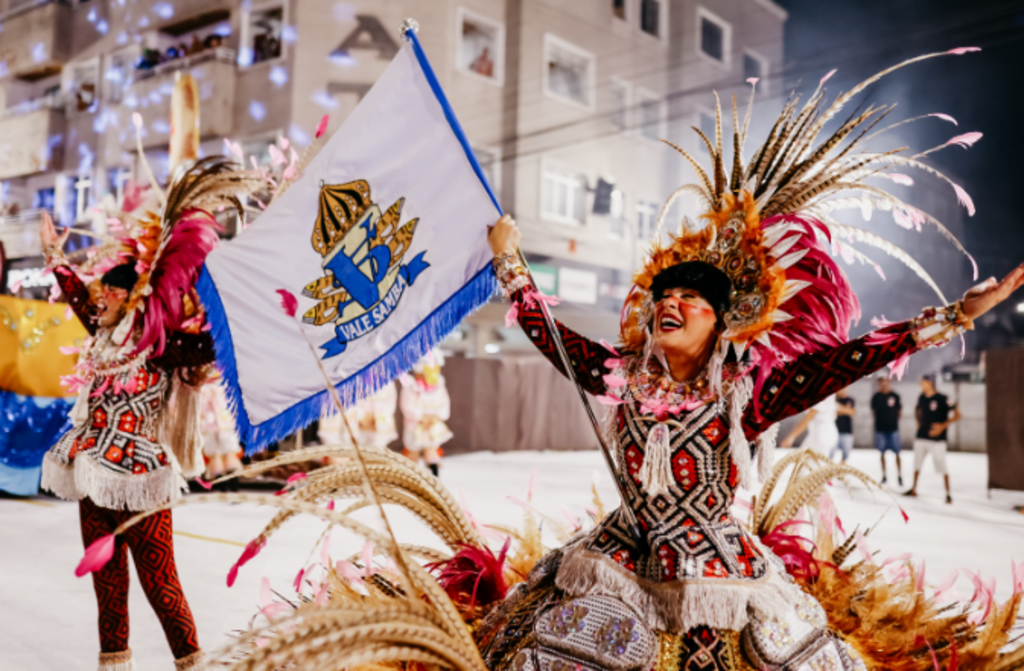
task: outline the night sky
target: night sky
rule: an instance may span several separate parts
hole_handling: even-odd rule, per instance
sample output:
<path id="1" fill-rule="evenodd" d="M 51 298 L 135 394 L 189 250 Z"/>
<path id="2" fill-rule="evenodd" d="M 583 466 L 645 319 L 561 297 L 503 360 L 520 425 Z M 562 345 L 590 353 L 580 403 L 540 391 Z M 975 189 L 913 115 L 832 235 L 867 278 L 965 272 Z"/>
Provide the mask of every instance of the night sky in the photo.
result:
<path id="1" fill-rule="evenodd" d="M 802 81 L 812 87 L 828 67 L 840 69 L 828 86 L 835 93 L 888 66 L 912 56 L 964 46 L 979 46 L 983 52 L 929 60 L 893 74 L 863 99 L 870 102 L 900 102 L 895 118 L 942 111 L 958 119 L 959 128 L 934 120 L 914 126 L 922 147 L 937 146 L 955 134 L 980 130 L 986 136 L 968 151 L 953 146 L 931 158 L 931 162 L 965 187 L 974 198 L 978 213 L 968 220 L 963 242 L 979 262 L 982 277 L 1004 274 L 1024 259 L 1024 214 L 1021 210 L 1024 158 L 1024 2 L 945 0 L 862 0 L 839 2 L 816 0 L 778 0 L 790 13 L 785 36 L 787 88 Z"/>

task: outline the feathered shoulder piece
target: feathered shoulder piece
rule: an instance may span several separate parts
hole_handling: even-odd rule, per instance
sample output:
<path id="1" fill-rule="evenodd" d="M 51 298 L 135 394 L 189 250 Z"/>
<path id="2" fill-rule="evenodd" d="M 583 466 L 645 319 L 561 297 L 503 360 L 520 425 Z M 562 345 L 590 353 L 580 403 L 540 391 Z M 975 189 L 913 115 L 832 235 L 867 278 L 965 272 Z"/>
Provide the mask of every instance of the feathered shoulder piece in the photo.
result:
<path id="1" fill-rule="evenodd" d="M 964 48 L 912 58 L 873 76 L 826 104 L 824 84 L 835 71 L 825 76 L 803 107 L 792 95 L 764 141 L 745 162 L 743 152 L 752 112 L 753 90 L 742 124 L 733 98 L 732 161 L 726 159 L 722 135 L 722 111 L 716 95 L 716 126 L 713 140 L 694 127 L 712 161 L 707 169 L 687 152 L 668 141 L 696 171 L 697 183 L 681 186 L 664 205 L 658 219 L 658 231 L 645 266 L 636 274 L 622 314 L 621 337 L 625 349 L 642 352 L 653 307 L 650 287 L 657 273 L 675 264 L 697 260 L 710 263 L 728 275 L 733 285 L 722 344 L 740 355 L 749 350 L 754 364 L 769 370 L 804 353 L 845 342 L 852 321 L 860 317 L 859 303 L 832 253 L 879 267 L 853 245 L 854 241 L 876 247 L 908 265 L 946 301 L 932 279 L 910 255 L 870 231 L 837 222 L 832 213 L 849 208 L 889 211 L 900 226 L 919 229 L 926 223 L 937 227 L 962 253 L 967 253 L 957 239 L 934 217 L 892 195 L 873 180 L 884 179 L 907 186 L 913 180 L 896 169 L 920 169 L 950 184 L 959 200 L 972 215 L 975 209 L 966 191 L 921 159 L 949 145 L 970 146 L 982 136 L 978 133 L 960 134 L 942 145 L 910 156 L 906 148 L 872 150 L 867 142 L 899 126 L 925 117 L 903 120 L 875 130 L 895 106 L 871 106 L 850 116 L 828 135 L 822 135 L 826 125 L 860 92 L 886 75 L 911 63 L 947 54 L 958 55 L 979 49 Z M 660 229 L 673 203 L 686 192 L 697 196 L 705 209 L 697 225 L 686 219 L 665 245 L 660 240 Z M 946 115 L 932 114 L 940 119 L 956 122 Z"/>

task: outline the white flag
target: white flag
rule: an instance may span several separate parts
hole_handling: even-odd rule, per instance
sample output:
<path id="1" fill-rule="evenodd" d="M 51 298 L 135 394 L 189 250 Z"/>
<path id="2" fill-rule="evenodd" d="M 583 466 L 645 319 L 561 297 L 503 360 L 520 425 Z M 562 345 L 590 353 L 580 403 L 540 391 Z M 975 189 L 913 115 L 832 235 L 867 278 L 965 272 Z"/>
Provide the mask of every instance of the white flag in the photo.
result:
<path id="1" fill-rule="evenodd" d="M 417 40 L 410 32 L 406 43 L 370 91 L 299 179 L 238 238 L 209 254 L 199 285 L 240 436 L 250 452 L 305 426 L 325 413 L 329 406 L 324 379 L 299 329 L 319 348 L 317 352 L 346 405 L 374 391 L 411 366 L 493 294 L 496 288 L 486 230 L 500 215 L 500 209 Z M 278 290 L 284 289 L 298 297 L 301 323 L 282 312 Z"/>

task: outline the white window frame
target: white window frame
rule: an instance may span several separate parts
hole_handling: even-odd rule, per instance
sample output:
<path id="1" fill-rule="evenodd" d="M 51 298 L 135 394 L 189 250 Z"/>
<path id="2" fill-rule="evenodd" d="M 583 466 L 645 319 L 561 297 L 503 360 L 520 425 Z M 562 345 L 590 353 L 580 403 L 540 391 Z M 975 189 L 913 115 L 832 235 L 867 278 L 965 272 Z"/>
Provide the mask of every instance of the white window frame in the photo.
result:
<path id="1" fill-rule="evenodd" d="M 665 137 L 665 124 L 666 116 L 665 109 L 666 105 L 662 97 L 650 90 L 638 87 L 635 91 L 635 102 L 634 106 L 635 114 L 635 126 L 637 134 L 641 138 L 649 142 L 660 143 L 661 138 Z M 645 102 L 652 102 L 656 102 L 658 106 L 658 119 L 656 131 L 654 138 L 648 137 L 644 132 L 646 125 L 643 120 L 642 107 Z"/>
<path id="2" fill-rule="evenodd" d="M 241 25 L 239 31 L 239 46 L 236 61 L 239 68 L 248 69 L 255 67 L 263 67 L 275 64 L 281 64 L 287 60 L 287 45 L 283 38 L 284 28 L 290 25 L 289 4 L 288 0 L 272 0 L 263 2 L 255 3 L 251 6 L 246 8 L 244 2 L 240 13 Z M 254 53 L 251 26 L 252 15 L 278 8 L 282 9 L 282 31 L 280 55 L 276 58 L 259 62 L 241 63 L 243 53 L 248 49 L 250 53 Z"/>
<path id="3" fill-rule="evenodd" d="M 621 87 L 625 92 L 622 111 L 623 121 L 623 125 L 619 128 L 612 119 L 612 115 L 617 111 L 609 104 L 608 121 L 619 133 L 626 134 L 630 132 L 631 127 L 630 123 L 633 115 L 632 110 L 634 95 L 634 88 L 631 83 L 617 76 L 611 77 L 611 85 L 609 90 L 613 87 Z"/>
<path id="4" fill-rule="evenodd" d="M 479 154 L 485 152 L 489 154 L 493 157 L 493 179 L 490 184 L 495 196 L 500 202 L 500 197 L 502 182 L 502 154 L 499 147 L 487 145 L 479 145 L 471 147 L 479 163 Z"/>
<path id="5" fill-rule="evenodd" d="M 659 13 L 658 34 L 654 35 L 643 30 L 640 22 L 642 21 L 642 4 L 641 0 L 632 0 L 636 7 L 635 14 L 635 18 L 637 19 L 636 28 L 641 34 L 651 39 L 656 39 L 667 44 L 669 35 L 669 20 L 670 4 L 669 0 L 657 0 L 659 4 Z"/>
<path id="6" fill-rule="evenodd" d="M 633 235 L 634 226 L 629 217 L 630 212 L 629 205 L 629 199 L 625 191 L 616 186 L 613 190 L 612 199 L 617 191 L 621 200 L 622 211 L 619 217 L 615 217 L 613 211 L 608 214 L 609 226 L 607 233 L 608 238 L 612 240 L 622 241 L 627 240 Z M 622 235 L 612 231 L 611 226 L 620 220 L 623 225 L 623 230 Z"/>
<path id="7" fill-rule="evenodd" d="M 748 48 L 743 50 L 743 56 L 751 58 L 759 62 L 761 71 L 760 77 L 757 86 L 758 92 L 763 93 L 768 93 L 768 80 L 770 69 L 768 59 L 759 53 Z M 744 72 L 744 81 L 747 80 Z"/>
<path id="8" fill-rule="evenodd" d="M 657 218 L 660 212 L 660 207 L 656 201 L 652 199 L 638 198 L 633 205 L 632 212 L 634 218 L 636 239 L 643 242 L 646 242 L 653 239 Z M 638 218 L 642 206 L 645 210 L 645 214 L 649 215 L 650 219 L 649 224 L 649 230 L 645 231 L 640 230 Z"/>
<path id="9" fill-rule="evenodd" d="M 582 226 L 586 223 L 587 215 L 587 183 L 582 184 L 578 190 L 583 200 L 582 211 L 582 219 L 579 220 L 559 214 L 545 211 L 544 194 L 544 185 L 547 175 L 556 171 L 570 173 L 578 175 L 584 175 L 583 171 L 577 169 L 566 163 L 545 157 L 541 161 L 539 177 L 538 206 L 539 219 L 574 226 Z M 558 181 L 569 181 L 564 175 L 552 175 Z"/>
<path id="10" fill-rule="evenodd" d="M 731 68 L 732 44 L 732 27 L 730 23 L 702 6 L 697 6 L 696 37 L 695 48 L 699 57 L 726 69 Z M 723 59 L 719 60 L 705 53 L 702 48 L 702 26 L 705 19 L 722 27 L 723 35 Z"/>
<path id="11" fill-rule="evenodd" d="M 472 78 L 500 87 L 504 85 L 505 69 L 505 24 L 500 21 L 493 19 L 462 6 L 458 6 L 456 13 L 456 70 Z M 496 31 L 495 49 L 492 55 L 494 61 L 495 73 L 493 77 L 487 77 L 476 72 L 463 65 L 462 51 L 463 45 L 462 39 L 463 33 L 463 26 L 466 20 L 486 26 Z"/>
<path id="12" fill-rule="evenodd" d="M 545 31 L 543 45 L 542 74 L 542 87 L 545 96 L 574 107 L 592 112 L 595 110 L 597 60 L 595 54 L 551 33 Z M 564 50 L 581 57 L 588 62 L 588 72 L 586 78 L 586 85 L 588 93 L 588 100 L 584 103 L 550 90 L 548 67 L 552 47 Z"/>
<path id="13" fill-rule="evenodd" d="M 141 57 L 141 48 L 137 45 L 131 45 L 122 49 L 110 53 L 104 56 L 100 72 L 102 101 L 105 104 L 122 104 L 132 83 L 135 70 L 133 63 Z M 106 76 L 107 70 L 112 66 L 114 58 L 119 59 L 125 59 L 126 68 L 124 74 L 125 78 L 121 85 L 121 97 L 117 100 L 111 100 L 110 96 L 114 85 Z"/>

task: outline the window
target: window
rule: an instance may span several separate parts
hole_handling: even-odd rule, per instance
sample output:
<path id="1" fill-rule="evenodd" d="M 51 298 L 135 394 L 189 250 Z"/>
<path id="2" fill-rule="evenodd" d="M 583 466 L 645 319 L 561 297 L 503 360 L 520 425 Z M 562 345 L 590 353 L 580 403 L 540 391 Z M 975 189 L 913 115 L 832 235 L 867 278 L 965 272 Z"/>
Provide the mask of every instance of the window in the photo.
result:
<path id="1" fill-rule="evenodd" d="M 284 26 L 284 7 L 278 6 L 251 11 L 248 15 L 248 20 L 243 24 L 242 47 L 238 56 L 239 65 L 245 66 L 274 60 L 280 58 L 282 54 L 282 34 Z"/>
<path id="2" fill-rule="evenodd" d="M 75 66 L 72 70 L 68 83 L 69 101 L 75 111 L 82 112 L 95 110 L 97 99 L 99 76 L 98 58 Z"/>
<path id="3" fill-rule="evenodd" d="M 629 229 L 628 222 L 625 216 L 625 194 L 619 189 L 614 189 L 611 193 L 611 204 L 609 216 L 609 228 L 608 233 L 610 238 L 620 240 L 626 238 Z"/>
<path id="4" fill-rule="evenodd" d="M 580 48 L 550 34 L 545 34 L 544 88 L 547 94 L 564 101 L 592 108 L 595 71 L 595 59 L 593 55 Z"/>
<path id="5" fill-rule="evenodd" d="M 620 131 L 627 131 L 629 123 L 628 112 L 630 101 L 630 88 L 629 84 L 620 80 L 613 80 L 609 90 L 610 97 L 609 114 L 609 119 L 614 127 Z"/>
<path id="6" fill-rule="evenodd" d="M 698 7 L 698 50 L 700 54 L 724 65 L 728 65 L 731 46 L 731 26 L 722 19 L 701 7 Z"/>
<path id="7" fill-rule="evenodd" d="M 55 206 L 55 188 L 51 187 L 37 190 L 33 197 L 32 208 L 39 209 L 43 209 L 53 213 Z"/>
<path id="8" fill-rule="evenodd" d="M 613 15 L 619 19 L 624 20 L 626 19 L 626 0 L 612 0 L 612 5 Z"/>
<path id="9" fill-rule="evenodd" d="M 662 4 L 661 0 L 641 0 L 641 10 L 640 14 L 641 26 L 642 31 L 654 36 L 660 36 L 660 29 Z"/>
<path id="10" fill-rule="evenodd" d="M 647 241 L 652 239 L 655 233 L 655 225 L 659 209 L 657 204 L 651 201 L 642 200 L 638 200 L 636 204 L 636 220 L 637 236 L 640 241 Z"/>
<path id="11" fill-rule="evenodd" d="M 72 188 L 68 191 L 68 195 L 71 201 L 69 205 L 69 211 L 74 213 L 74 221 L 80 221 L 86 218 L 89 205 L 92 187 L 92 180 L 88 177 L 79 177 L 72 180 Z"/>
<path id="12" fill-rule="evenodd" d="M 121 203 L 124 195 L 124 186 L 130 176 L 129 172 L 120 167 L 115 167 L 106 169 L 106 174 L 107 184 L 106 188 L 108 194 L 112 195 L 117 203 Z"/>
<path id="13" fill-rule="evenodd" d="M 638 105 L 639 125 L 640 135 L 645 138 L 656 141 L 660 140 L 663 134 L 662 123 L 662 101 L 652 93 L 646 92 L 641 92 L 637 95 L 640 101 Z"/>
<path id="14" fill-rule="evenodd" d="M 460 7 L 457 13 L 459 38 L 457 67 L 460 71 L 474 74 L 499 84 L 503 82 L 504 56 L 504 25 Z"/>
<path id="15" fill-rule="evenodd" d="M 542 164 L 541 217 L 566 223 L 582 224 L 584 220 L 586 193 L 586 176 L 545 160 Z"/>
<path id="16" fill-rule="evenodd" d="M 743 57 L 743 76 L 745 81 L 755 78 L 759 80 L 758 85 L 760 91 L 764 91 L 767 83 L 765 79 L 768 73 L 767 61 L 762 57 L 751 52 L 747 51 Z"/>

